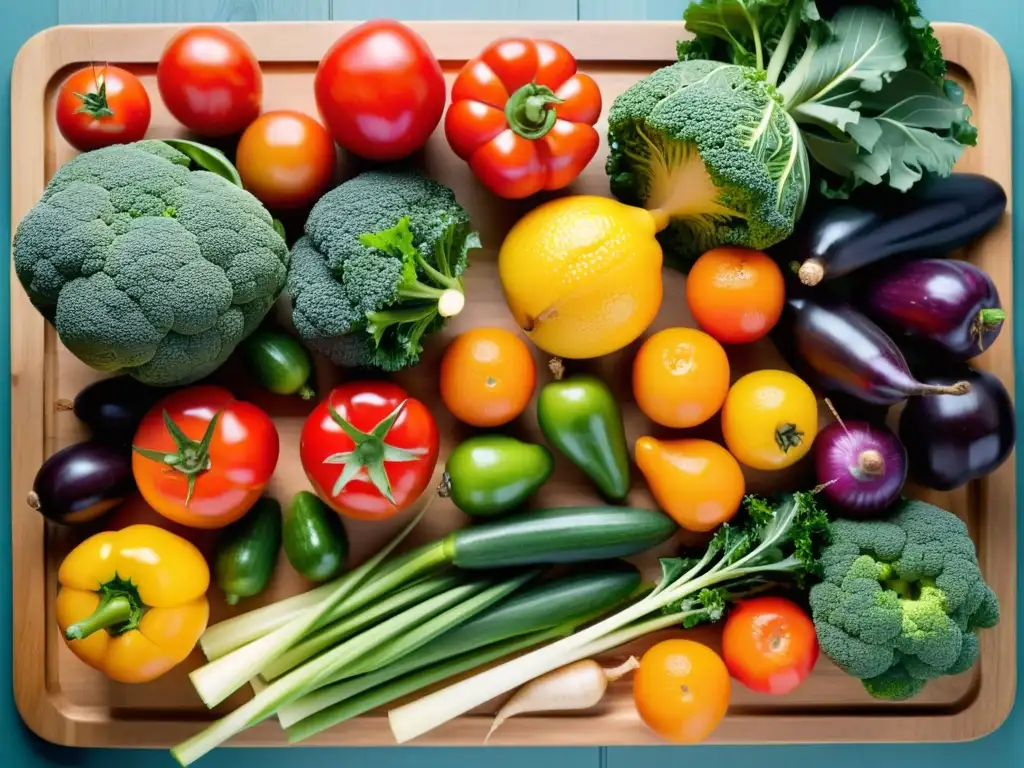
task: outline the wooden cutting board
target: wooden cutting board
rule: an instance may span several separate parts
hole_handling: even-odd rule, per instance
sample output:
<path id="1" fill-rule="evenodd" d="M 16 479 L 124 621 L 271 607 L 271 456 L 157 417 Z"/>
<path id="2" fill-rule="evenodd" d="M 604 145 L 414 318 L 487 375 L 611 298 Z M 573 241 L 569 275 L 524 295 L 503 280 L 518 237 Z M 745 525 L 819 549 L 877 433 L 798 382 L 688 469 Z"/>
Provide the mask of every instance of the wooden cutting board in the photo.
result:
<path id="1" fill-rule="evenodd" d="M 85 534 L 49 525 L 24 502 L 36 471 L 46 456 L 86 435 L 72 414 L 56 406 L 98 377 L 63 348 L 52 329 L 32 307 L 12 272 L 12 506 L 15 698 L 27 726 L 45 739 L 67 745 L 167 747 L 189 736 L 248 696 L 242 691 L 213 713 L 206 710 L 192 689 L 186 674 L 202 662 L 198 651 L 177 670 L 150 685 L 132 686 L 112 683 L 77 660 L 62 644 L 53 615 L 57 565 Z M 773 699 L 734 685 L 730 714 L 711 739 L 716 742 L 951 741 L 975 738 L 995 730 L 1011 710 L 1015 686 L 1016 517 L 1014 461 L 1011 457 L 995 474 L 951 494 L 909 491 L 955 512 L 968 522 L 986 578 L 1001 599 L 1004 617 L 997 628 L 982 633 L 982 661 L 966 674 L 934 681 L 911 703 L 883 703 L 867 697 L 859 683 L 822 658 L 810 679 L 792 695 Z M 75 154 L 56 130 L 53 113 L 56 90 L 68 71 L 91 61 L 118 63 L 139 74 L 153 99 L 152 138 L 185 135 L 158 99 L 154 68 L 165 43 L 180 27 L 172 25 L 131 26 L 60 27 L 40 33 L 25 45 L 15 63 L 12 87 L 12 221 L 17 223 L 37 200 L 52 173 Z M 686 34 L 680 23 L 476 23 L 414 23 L 442 62 L 450 83 L 461 64 L 494 38 L 512 34 L 553 38 L 566 45 L 601 86 L 606 106 L 631 83 L 674 59 L 675 41 Z M 503 302 L 495 271 L 495 253 L 506 230 L 532 203 L 496 200 L 476 183 L 467 167 L 453 156 L 439 130 L 431 139 L 422 159 L 428 172 L 454 189 L 484 241 L 467 276 L 468 308 L 445 333 L 431 340 L 421 365 L 397 378 L 416 396 L 430 403 L 444 436 L 441 456 L 468 433 L 441 407 L 436 382 L 437 361 L 446 341 L 465 329 L 486 324 L 515 328 Z M 938 24 L 937 29 L 954 77 L 964 86 L 981 132 L 981 145 L 966 152 L 957 170 L 985 173 L 1011 192 L 1011 124 L 1010 71 L 1000 46 L 984 32 L 969 26 Z M 311 79 L 321 55 L 351 24 L 301 22 L 229 25 L 246 39 L 264 66 L 264 109 L 293 108 L 316 114 Z M 628 681 L 615 685 L 602 708 L 578 717 L 516 717 L 490 743 L 510 745 L 623 745 L 657 743 L 635 715 Z M 253 391 L 230 362 L 218 377 L 272 413 L 282 438 L 281 460 L 270 491 L 282 500 L 307 486 L 298 459 L 298 433 L 310 405 Z M 999 226 L 964 254 L 993 277 L 1006 307 L 1013 307 L 1010 212 Z M 630 439 L 653 429 L 632 402 L 628 378 L 634 347 L 588 366 L 611 383 L 621 397 Z M 393 745 L 384 713 L 374 713 L 320 735 L 309 743 L 324 745 Z M 554 506 L 593 501 L 591 486 L 563 461 L 537 502 Z M 470 745 L 481 744 L 493 705 L 451 723 L 414 743 Z M 356 561 L 366 558 L 404 522 L 400 519 L 378 524 L 347 523 Z M 682 298 L 685 277 L 666 271 L 666 303 L 652 330 L 693 323 Z M 1012 324 L 1007 324 L 997 344 L 977 362 L 1013 389 Z M 731 353 L 734 379 L 756 368 L 783 366 L 769 342 L 763 342 Z M 435 505 L 411 543 L 432 539 L 466 520 L 445 501 Z M 242 610 L 307 589 L 283 557 L 270 590 Z M 570 191 L 608 195 L 602 151 Z M 233 743 L 255 745 L 284 744 L 283 733 L 270 721 L 239 736 Z M 112 528 L 139 521 L 163 522 L 136 499 L 103 525 Z M 755 492 L 769 492 L 781 477 L 748 471 L 748 487 Z M 540 439 L 531 408 L 512 428 L 521 437 Z M 339 372 L 320 360 L 317 379 L 321 393 L 340 380 Z M 686 635 L 718 647 L 719 629 L 705 626 Z M 654 503 L 638 479 L 628 501 L 638 507 Z M 611 653 L 609 661 L 644 650 L 655 637 Z M 212 593 L 213 621 L 233 614 L 216 593 Z M 180 530 L 209 552 L 211 537 Z M 805 464 L 780 479 L 798 483 L 807 474 Z"/>

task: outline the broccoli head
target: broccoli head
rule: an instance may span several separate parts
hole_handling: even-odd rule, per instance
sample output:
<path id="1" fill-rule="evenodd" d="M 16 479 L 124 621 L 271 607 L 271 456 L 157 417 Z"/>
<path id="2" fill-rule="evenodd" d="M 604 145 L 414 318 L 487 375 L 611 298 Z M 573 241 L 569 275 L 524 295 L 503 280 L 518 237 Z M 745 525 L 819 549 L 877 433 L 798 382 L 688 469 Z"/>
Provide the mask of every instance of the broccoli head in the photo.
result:
<path id="1" fill-rule="evenodd" d="M 998 599 L 985 583 L 965 523 L 951 513 L 921 501 L 901 501 L 885 521 L 835 521 L 832 525 L 833 542 L 822 554 L 823 581 L 811 588 L 810 603 L 821 649 L 843 670 L 861 679 L 869 694 L 880 699 L 901 700 L 917 694 L 928 680 L 968 670 L 978 659 L 977 629 L 992 627 L 999 621 Z"/>
<path id="2" fill-rule="evenodd" d="M 659 70 L 627 89 L 612 105 L 609 115 L 609 156 L 606 167 L 613 192 L 621 201 L 650 209 L 665 227 L 659 236 L 670 263 L 684 269 L 703 252 L 725 244 L 765 249 L 790 236 L 807 200 L 809 188 L 808 156 L 798 128 L 763 74 L 752 68 L 701 60 L 682 61 Z"/>
<path id="3" fill-rule="evenodd" d="M 469 217 L 448 187 L 412 170 L 367 171 L 326 194 L 311 210 L 303 235 L 294 246 L 288 288 L 296 331 L 309 346 L 342 367 L 375 367 L 389 372 L 417 363 L 426 335 L 438 330 L 465 305 L 461 276 L 467 265 L 469 249 L 481 246 L 477 233 L 469 231 Z"/>
<path id="4" fill-rule="evenodd" d="M 161 141 L 146 141 L 100 149 L 77 156 L 57 171 L 36 206 L 21 220 L 14 239 L 14 262 L 17 276 L 37 309 L 53 324 L 64 345 L 85 363 L 104 372 L 125 372 L 145 383 L 160 386 L 186 384 L 208 375 L 226 360 L 238 343 L 256 329 L 284 287 L 289 256 L 286 244 L 274 228 L 272 217 L 255 197 L 221 177 L 206 171 L 191 171 L 189 158 Z"/>

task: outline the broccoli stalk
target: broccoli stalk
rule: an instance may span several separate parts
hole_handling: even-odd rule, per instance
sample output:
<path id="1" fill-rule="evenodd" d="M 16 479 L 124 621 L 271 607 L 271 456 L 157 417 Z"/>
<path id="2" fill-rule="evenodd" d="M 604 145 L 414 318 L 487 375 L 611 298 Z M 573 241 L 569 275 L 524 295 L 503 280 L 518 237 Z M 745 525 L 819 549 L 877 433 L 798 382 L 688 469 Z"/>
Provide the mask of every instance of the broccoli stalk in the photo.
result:
<path id="1" fill-rule="evenodd" d="M 454 221 L 445 222 L 442 235 L 436 241 L 434 254 L 438 269 L 428 263 L 415 245 L 409 217 L 404 217 L 393 227 L 378 233 L 364 233 L 359 239 L 361 244 L 402 260 L 402 276 L 396 288 L 397 303 L 388 309 L 370 312 L 366 316 L 366 330 L 373 338 L 378 348 L 386 331 L 394 326 L 405 326 L 400 334 L 404 346 L 413 354 L 421 348 L 421 338 L 437 317 L 450 318 L 460 313 L 466 304 L 462 280 L 451 273 L 451 252 L 458 226 Z M 421 271 L 426 282 L 420 280 Z"/>

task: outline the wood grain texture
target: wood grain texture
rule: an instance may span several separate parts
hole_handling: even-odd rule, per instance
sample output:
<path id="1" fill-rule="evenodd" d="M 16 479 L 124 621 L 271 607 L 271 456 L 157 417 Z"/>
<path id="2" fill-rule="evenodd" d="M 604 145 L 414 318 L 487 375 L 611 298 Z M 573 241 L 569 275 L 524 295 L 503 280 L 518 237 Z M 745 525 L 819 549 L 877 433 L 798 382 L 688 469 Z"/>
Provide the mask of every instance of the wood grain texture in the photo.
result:
<path id="1" fill-rule="evenodd" d="M 58 17 L 61 24 L 145 23 L 154 22 L 221 22 L 330 20 L 330 0 L 58 0 Z"/>
<path id="2" fill-rule="evenodd" d="M 168 746 L 191 734 L 214 715 L 203 710 L 187 680 L 187 672 L 199 663 L 198 654 L 168 676 L 146 686 L 116 686 L 82 664 L 62 645 L 52 617 L 56 567 L 81 533 L 49 527 L 23 501 L 42 458 L 84 436 L 72 414 L 54 409 L 57 398 L 69 398 L 97 376 L 63 348 L 13 279 L 11 310 L 12 374 L 12 536 L 16 702 L 27 724 L 44 739 L 77 746 Z M 1001 723 L 1012 705 L 1015 679 L 1016 534 L 1014 465 L 1012 459 L 990 477 L 953 494 L 920 494 L 964 516 L 972 530 L 986 577 L 1004 604 L 1003 623 L 982 634 L 983 661 L 969 673 L 932 682 L 918 699 L 901 705 L 871 701 L 857 682 L 823 659 L 810 680 L 789 698 L 768 700 L 736 686 L 730 715 L 713 737 L 715 742 L 928 741 L 964 740 L 988 733 Z M 53 128 L 53 96 L 65 68 L 98 58 L 131 63 L 150 88 L 156 59 L 177 25 L 144 25 L 131 30 L 103 26 L 51 29 L 28 42 L 15 62 L 11 109 L 20 117 L 12 125 L 12 221 L 18 221 L 37 200 L 49 176 L 74 154 Z M 447 68 L 447 77 L 491 39 L 510 32 L 555 38 L 569 46 L 601 85 L 607 103 L 638 78 L 672 59 L 678 23 L 445 23 L 415 23 Z M 445 342 L 466 328 L 481 324 L 512 326 L 495 274 L 496 245 L 530 203 L 497 202 L 476 184 L 466 166 L 453 157 L 440 131 L 432 137 L 425 154 L 426 171 L 454 188 L 486 243 L 466 278 L 470 304 L 445 333 L 431 340 L 420 367 L 397 378 L 414 396 L 437 403 L 435 367 Z M 959 169 L 987 173 L 1011 192 L 1009 74 L 1003 52 L 988 35 L 970 27 L 943 24 L 938 31 L 966 91 L 986 141 L 965 154 Z M 265 66 L 265 108 L 314 109 L 309 79 L 322 53 L 350 24 L 236 24 Z M 603 708 L 584 718 L 526 717 L 513 719 L 493 740 L 496 744 L 577 745 L 656 743 L 635 717 L 628 682 L 616 685 Z M 295 446 L 308 405 L 271 398 L 232 376 L 231 363 L 220 374 L 243 396 L 273 412 L 282 438 L 282 459 L 269 492 L 283 499 L 306 485 Z M 1011 215 L 964 255 L 988 271 L 1012 306 Z M 630 400 L 628 351 L 588 366 L 609 380 L 620 394 L 630 438 L 652 428 Z M 315 744 L 352 746 L 393 743 L 384 717 L 376 713 L 319 736 Z M 557 506 L 594 500 L 588 484 L 563 461 L 536 503 Z M 417 744 L 480 744 L 491 707 L 455 721 Z M 1007 327 L 996 345 L 978 361 L 1013 388 L 1013 332 Z M 376 548 L 402 521 L 348 526 L 356 562 Z M 765 341 L 733 354 L 734 377 L 780 361 Z M 436 505 L 416 536 L 421 542 L 465 521 L 447 501 Z M 283 564 L 267 594 L 246 608 L 296 592 L 306 586 Z M 601 159 L 597 159 L 571 191 L 608 194 Z M 239 736 L 236 744 L 282 744 L 282 733 L 270 722 Z M 692 322 L 683 302 L 666 302 L 652 330 Z M 445 438 L 441 456 L 465 434 L 439 406 L 433 409 Z M 156 101 L 150 136 L 180 135 L 180 128 Z M 112 527 L 154 518 L 137 500 L 106 524 Z M 683 295 L 685 277 L 666 271 L 666 296 Z M 340 376 L 320 361 L 317 388 L 323 392 Z M 638 477 L 629 502 L 642 506 L 653 503 Z M 532 419 L 522 419 L 514 427 L 525 439 L 540 439 Z M 718 629 L 708 626 L 688 635 L 717 647 Z M 748 476 L 752 492 L 768 491 L 764 477 Z M 230 615 L 226 606 L 214 600 L 214 619 Z M 610 655 L 642 651 L 653 638 Z M 209 536 L 196 541 L 208 549 Z"/>
<path id="3" fill-rule="evenodd" d="M 681 21 L 686 3 L 679 0 L 578 0 L 578 19 L 586 20 L 658 20 Z"/>
<path id="4" fill-rule="evenodd" d="M 569 20 L 577 18 L 577 0 L 447 0 L 440 2 L 431 0 L 331 0 L 331 18 L 335 20 L 361 20 L 380 17 L 389 17 L 407 20 L 504 20 L 508 19 L 549 20 Z"/>

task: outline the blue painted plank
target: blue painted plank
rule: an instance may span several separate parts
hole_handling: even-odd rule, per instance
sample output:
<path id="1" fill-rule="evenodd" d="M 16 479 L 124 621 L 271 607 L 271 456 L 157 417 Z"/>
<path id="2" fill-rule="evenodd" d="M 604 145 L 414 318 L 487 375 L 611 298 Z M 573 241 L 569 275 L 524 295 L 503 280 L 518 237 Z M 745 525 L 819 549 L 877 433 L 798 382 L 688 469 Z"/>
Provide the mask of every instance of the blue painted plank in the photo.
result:
<path id="1" fill-rule="evenodd" d="M 57 0 L 59 22 L 63 24 L 181 22 L 238 22 L 268 20 L 325 20 L 330 18 L 330 0 Z"/>
<path id="2" fill-rule="evenodd" d="M 577 0 L 377 0 L 373 3 L 362 0 L 332 0 L 332 19 L 345 19 L 360 20 L 378 17 L 387 17 L 408 20 L 504 20 L 508 19 L 527 20 L 573 20 L 577 18 Z"/>
<path id="3" fill-rule="evenodd" d="M 579 0 L 579 20 L 680 20 L 686 3 L 678 0 Z"/>

